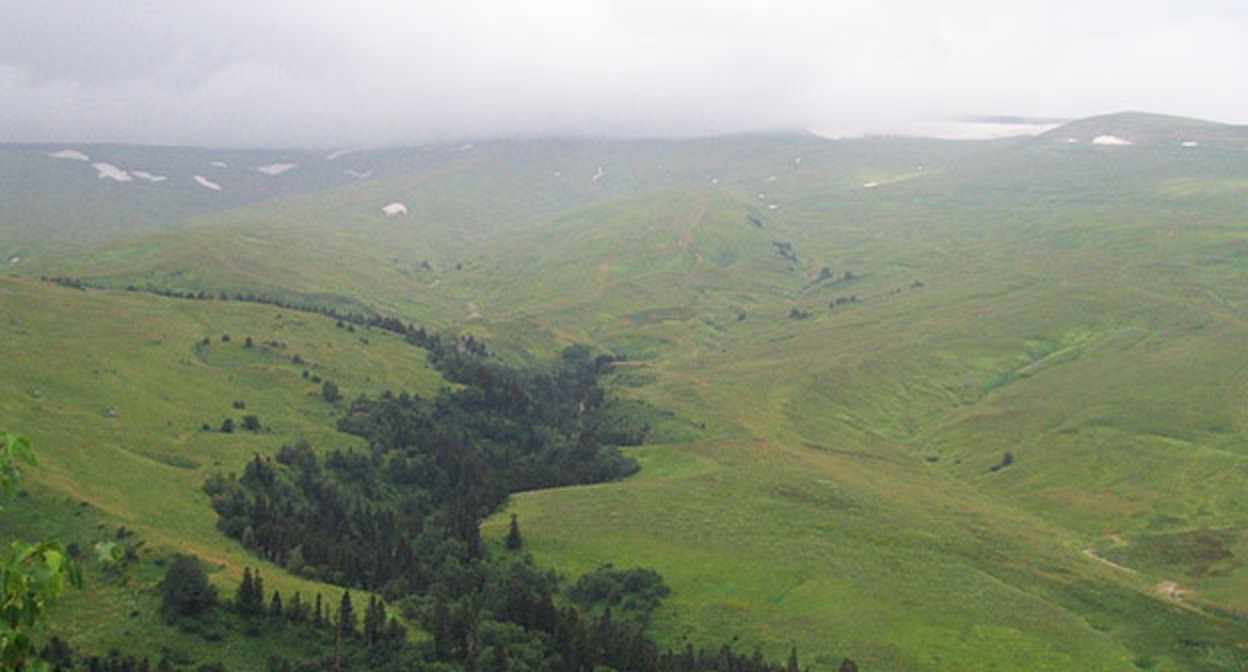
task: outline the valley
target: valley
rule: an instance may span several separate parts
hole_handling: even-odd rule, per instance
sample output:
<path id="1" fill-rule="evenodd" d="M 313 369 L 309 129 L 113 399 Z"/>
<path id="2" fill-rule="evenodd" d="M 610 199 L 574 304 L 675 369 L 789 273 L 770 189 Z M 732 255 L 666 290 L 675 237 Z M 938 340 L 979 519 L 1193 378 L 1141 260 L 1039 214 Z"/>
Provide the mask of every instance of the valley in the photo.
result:
<path id="1" fill-rule="evenodd" d="M 732 645 L 780 661 L 794 648 L 811 670 L 835 670 L 849 657 L 865 670 L 1074 669 L 1236 670 L 1246 665 L 1248 514 L 1241 491 L 1248 468 L 1248 232 L 1248 129 L 1171 117 L 1128 113 L 1075 121 L 1038 136 L 972 142 L 883 137 L 837 140 L 785 132 L 683 141 L 527 140 L 337 153 L 84 145 L 0 146 L 0 429 L 29 435 L 40 458 L 0 526 L 2 539 L 56 531 L 83 538 L 124 526 L 145 542 L 143 559 L 128 579 L 70 592 L 53 610 L 56 631 L 78 648 L 103 652 L 147 628 L 168 635 L 140 646 L 155 657 L 163 646 L 205 661 L 218 649 L 156 618 L 157 558 L 196 554 L 224 595 L 234 591 L 245 567 L 262 567 L 269 587 L 336 598 L 343 587 L 292 572 L 222 532 L 204 483 L 303 438 L 320 451 L 369 446 L 336 424 L 356 397 L 400 390 L 428 398 L 459 387 L 400 332 L 366 324 L 370 317 L 482 341 L 500 365 L 541 367 L 573 343 L 619 358 L 603 383 L 610 399 L 648 409 L 646 443 L 621 449 L 641 470 L 622 479 L 514 493 L 480 528 L 487 545 L 501 546 L 514 513 L 535 561 L 571 581 L 604 566 L 654 568 L 670 588 L 650 630 L 663 647 Z M 261 669 L 266 654 L 258 641 L 238 636 L 227 669 Z M 218 431 L 224 419 L 258 418 L 260 431 Z M 342 388 L 342 401 L 326 401 L 324 380 Z M 428 635 L 395 609 L 417 642 Z M 90 166 L 99 159 L 136 180 Z M 26 498 L 55 513 L 38 519 Z M 72 149 L 90 160 L 49 156 Z"/>

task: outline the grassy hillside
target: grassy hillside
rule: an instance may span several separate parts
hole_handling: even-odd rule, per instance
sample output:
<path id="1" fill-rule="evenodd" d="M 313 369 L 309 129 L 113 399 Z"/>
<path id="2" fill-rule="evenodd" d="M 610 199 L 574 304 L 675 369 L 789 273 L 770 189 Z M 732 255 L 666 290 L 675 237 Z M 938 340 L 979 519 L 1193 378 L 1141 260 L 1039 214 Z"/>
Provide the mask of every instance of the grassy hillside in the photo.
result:
<path id="1" fill-rule="evenodd" d="M 1032 140 L 962 143 L 884 138 L 834 142 L 806 136 L 766 136 L 681 143 L 485 143 L 433 165 L 332 189 L 195 215 L 170 231 L 82 247 L 41 248 L 8 272 L 80 277 L 97 286 L 263 293 L 323 305 L 352 306 L 482 335 L 507 358 L 537 358 L 575 340 L 628 356 L 614 389 L 673 413 L 654 446 L 634 450 L 644 470 L 625 482 L 527 493 L 486 526 L 500 540 L 514 511 L 538 560 L 572 576 L 605 564 L 654 566 L 674 589 L 655 626 L 667 644 L 740 642 L 778 658 L 794 643 L 816 670 L 833 669 L 846 654 L 868 669 L 1242 669 L 1248 512 L 1239 493 L 1246 460 L 1248 248 L 1241 207 L 1248 190 L 1248 159 L 1235 128 L 1129 114 L 1082 121 Z M 80 292 L 21 279 L 6 282 L 5 371 L 0 411 L 47 449 L 41 482 L 53 493 L 77 497 L 172 548 L 190 546 L 235 569 L 246 554 L 221 538 L 197 485 L 213 468 L 236 469 L 250 454 L 306 433 L 317 443 L 350 441 L 327 430 L 333 414 L 282 355 L 296 350 L 349 392 L 437 385 L 418 352 L 384 334 L 348 334 L 323 318 L 246 304 L 180 301 L 121 291 Z M 226 436 L 195 431 L 202 421 L 220 423 L 241 379 L 274 398 L 256 408 L 272 434 Z M 158 484 L 142 491 L 95 477 L 100 459 L 71 440 L 78 435 L 103 443 Z M 289 343 L 287 352 L 245 351 L 235 341 L 244 330 Z M 393 199 L 408 204 L 411 215 L 384 219 L 376 207 Z M 1134 138 L 1131 145 L 1092 145 L 1098 134 Z M 136 381 L 145 381 L 133 412 L 121 403 Z M 30 245 L 16 228 L 0 238 Z"/>
<path id="2" fill-rule="evenodd" d="M 174 300 L 144 294 L 88 292 L 20 279 L 0 278 L 0 359 L 5 373 L 0 383 L 0 416 L 7 428 L 19 429 L 33 440 L 40 460 L 24 485 L 35 499 L 5 511 L 3 537 L 41 538 L 53 532 L 84 545 L 109 538 L 122 525 L 159 556 L 174 552 L 193 553 L 209 564 L 225 595 L 234 589 L 244 566 L 263 566 L 270 587 L 336 596 L 339 589 L 299 579 L 255 558 L 217 529 L 215 513 L 201 487 L 210 474 L 235 472 L 255 454 L 271 455 L 282 445 L 304 437 L 322 449 L 360 443 L 332 430 L 341 408 L 324 401 L 312 376 L 337 383 L 346 397 L 396 388 L 429 394 L 444 383 L 428 366 L 422 351 L 383 331 L 359 329 L 351 333 L 324 317 L 250 304 Z M 120 627 L 139 634 L 140 651 L 157 657 L 163 644 L 198 660 L 216 648 L 194 637 L 165 640 L 176 631 L 159 624 L 153 587 L 163 574 L 147 561 L 120 584 L 95 576 L 88 594 L 70 595 L 56 614 L 59 630 L 73 645 L 101 652 L 120 644 Z M 250 643 L 231 660 L 238 669 L 255 669 L 268 657 L 261 643 Z M 262 431 L 218 432 L 225 417 L 239 424 L 247 413 L 258 416 Z"/>

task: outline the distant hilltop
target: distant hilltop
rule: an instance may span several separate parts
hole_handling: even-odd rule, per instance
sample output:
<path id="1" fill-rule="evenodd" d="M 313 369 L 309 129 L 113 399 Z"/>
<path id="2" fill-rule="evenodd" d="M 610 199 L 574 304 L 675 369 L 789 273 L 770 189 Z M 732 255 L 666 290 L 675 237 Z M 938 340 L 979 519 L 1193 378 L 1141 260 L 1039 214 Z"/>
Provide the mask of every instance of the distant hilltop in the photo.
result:
<path id="1" fill-rule="evenodd" d="M 1198 119 L 1143 112 L 1130 111 L 1091 117 L 1068 122 L 1038 136 L 1037 141 L 1073 144 L 1089 144 L 1105 146 L 1127 146 L 1140 145 L 1194 148 L 1210 145 L 1238 144 L 1248 150 L 1248 126 L 1239 126 Z"/>

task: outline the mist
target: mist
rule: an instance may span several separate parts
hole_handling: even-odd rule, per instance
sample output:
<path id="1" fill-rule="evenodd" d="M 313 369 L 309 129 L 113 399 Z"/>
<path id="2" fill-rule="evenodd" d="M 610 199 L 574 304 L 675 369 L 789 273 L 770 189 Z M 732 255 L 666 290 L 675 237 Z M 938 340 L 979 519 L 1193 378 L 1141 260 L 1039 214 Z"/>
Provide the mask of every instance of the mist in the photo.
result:
<path id="1" fill-rule="evenodd" d="M 690 137 L 775 129 L 805 129 L 834 136 L 886 133 L 927 133 L 932 124 L 984 114 L 1068 118 L 1133 109 L 1248 123 L 1248 9 L 1236 2 L 1200 1 L 1011 2 L 882 0 L 839 2 L 690 1 L 421 3 L 324 1 L 130 3 L 109 1 L 0 2 L 0 142 L 120 142 L 222 146 L 371 146 L 500 137 L 579 136 L 595 138 Z"/>

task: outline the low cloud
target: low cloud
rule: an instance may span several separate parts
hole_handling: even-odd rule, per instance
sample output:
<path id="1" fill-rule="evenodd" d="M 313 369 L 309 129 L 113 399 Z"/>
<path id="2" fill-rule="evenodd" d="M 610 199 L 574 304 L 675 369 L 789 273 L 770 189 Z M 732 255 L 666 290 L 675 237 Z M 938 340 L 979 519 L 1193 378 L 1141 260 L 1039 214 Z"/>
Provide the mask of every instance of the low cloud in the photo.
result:
<path id="1" fill-rule="evenodd" d="M 388 144 L 503 136 L 576 135 L 595 137 L 692 136 L 777 128 L 806 128 L 834 135 L 914 131 L 932 120 L 987 114 L 1071 117 L 1125 109 L 1144 109 L 1248 123 L 1248 11 L 1235 3 L 1193 0 L 1179 7 L 1159 0 L 1084 2 L 891 1 L 805 2 L 706 1 L 394 3 L 388 2 L 223 2 L 133 3 L 105 0 L 37 3 L 0 0 L 0 141 L 108 141 L 233 146 Z"/>

